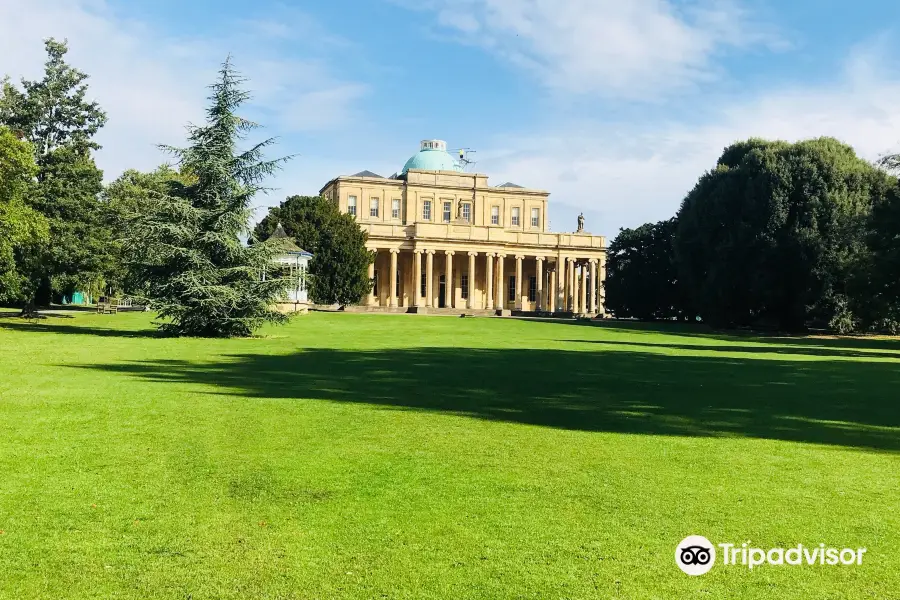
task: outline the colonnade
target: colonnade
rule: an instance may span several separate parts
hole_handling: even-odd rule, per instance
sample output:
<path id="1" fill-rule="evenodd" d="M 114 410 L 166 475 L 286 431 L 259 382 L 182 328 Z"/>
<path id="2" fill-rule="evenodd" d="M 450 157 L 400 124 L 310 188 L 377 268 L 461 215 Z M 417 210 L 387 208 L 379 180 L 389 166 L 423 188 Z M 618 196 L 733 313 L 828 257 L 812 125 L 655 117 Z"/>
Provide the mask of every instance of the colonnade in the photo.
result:
<path id="1" fill-rule="evenodd" d="M 409 306 L 415 308 L 434 308 L 439 306 L 458 309 L 508 310 L 558 313 L 597 314 L 603 312 L 604 298 L 602 282 L 605 278 L 605 255 L 583 258 L 573 256 L 516 254 L 501 252 L 413 249 L 411 259 L 400 260 L 400 249 L 377 250 L 375 254 L 389 253 L 389 276 L 379 278 L 390 287 L 387 294 L 370 294 L 367 305 L 379 307 L 379 296 L 384 297 L 384 306 L 397 307 L 402 303 L 398 293 L 398 280 L 412 283 L 412 290 L 404 288 Z M 442 281 L 443 298 L 438 298 L 434 289 L 436 274 Z M 413 277 L 402 277 L 400 262 L 412 268 Z M 369 266 L 369 276 L 374 279 L 377 274 L 375 264 Z M 461 290 L 462 275 L 466 275 L 466 290 Z M 506 266 L 512 266 L 509 276 L 514 275 L 514 279 L 507 279 Z M 464 254 L 468 260 L 458 261 L 453 257 Z M 509 258 L 515 258 L 514 266 L 506 264 Z M 458 278 L 454 270 L 455 263 L 460 272 Z M 420 282 L 424 275 L 424 285 Z"/>

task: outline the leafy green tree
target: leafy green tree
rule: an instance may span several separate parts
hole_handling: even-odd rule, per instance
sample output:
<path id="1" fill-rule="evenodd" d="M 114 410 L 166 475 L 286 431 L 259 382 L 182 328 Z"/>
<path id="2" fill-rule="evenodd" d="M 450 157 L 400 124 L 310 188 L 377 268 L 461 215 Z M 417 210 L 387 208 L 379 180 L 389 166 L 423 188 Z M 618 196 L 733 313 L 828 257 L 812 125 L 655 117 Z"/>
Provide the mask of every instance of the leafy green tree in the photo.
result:
<path id="1" fill-rule="evenodd" d="M 874 331 L 896 335 L 900 334 L 900 183 L 880 202 L 877 202 L 872 213 L 867 241 L 870 252 L 865 263 L 860 265 L 856 303 L 867 328 Z M 888 172 L 896 175 L 900 174 L 900 153 L 884 155 L 877 164 Z"/>
<path id="2" fill-rule="evenodd" d="M 42 79 L 37 81 L 22 80 L 20 90 L 5 78 L 0 95 L 0 123 L 7 126 L 32 145 L 37 166 L 37 192 L 29 196 L 29 203 L 49 220 L 50 241 L 41 252 L 33 252 L 28 261 L 34 294 L 28 301 L 28 306 L 50 303 L 52 293 L 68 294 L 78 288 L 95 293 L 105 288 L 104 270 L 109 260 L 110 232 L 104 225 L 103 212 L 97 197 L 102 187 L 102 173 L 91 158 L 91 151 L 100 148 L 92 138 L 106 122 L 106 116 L 96 103 L 87 101 L 87 75 L 65 63 L 67 44 L 50 38 L 44 42 L 48 57 Z"/>
<path id="3" fill-rule="evenodd" d="M 357 304 L 371 291 L 373 283 L 368 276 L 368 265 L 373 262 L 374 256 L 365 246 L 367 236 L 350 215 L 340 215 L 322 234 L 318 249 L 310 261 L 310 296 L 313 301 L 320 304 L 338 304 L 342 306 Z"/>
<path id="4" fill-rule="evenodd" d="M 851 313 L 851 275 L 866 252 L 866 229 L 872 205 L 891 188 L 891 178 L 856 156 L 852 148 L 829 137 L 795 143 L 749 140 L 726 148 L 716 167 L 702 176 L 679 210 L 675 247 L 681 280 L 704 319 L 717 326 L 765 326 L 791 330 L 820 326 L 848 332 L 858 326 L 858 316 Z"/>
<path id="5" fill-rule="evenodd" d="M 67 41 L 59 42 L 52 38 L 45 40 L 45 47 L 48 57 L 43 78 L 39 81 L 22 80 L 22 91 L 18 90 L 7 78 L 3 82 L 3 92 L 0 98 L 0 121 L 32 143 L 39 166 L 43 167 L 57 149 L 61 147 L 75 147 L 83 150 L 100 148 L 92 138 L 106 122 L 106 116 L 97 103 L 86 101 L 88 75 L 65 63 L 65 55 L 68 51 Z"/>
<path id="6" fill-rule="evenodd" d="M 875 204 L 872 212 L 866 241 L 869 252 L 860 262 L 854 272 L 851 306 L 860 317 L 864 328 L 868 330 L 895 335 L 900 334 L 900 186 L 894 186 L 886 196 Z"/>
<path id="7" fill-rule="evenodd" d="M 46 241 L 48 233 L 46 219 L 27 205 L 26 199 L 35 192 L 34 179 L 37 173 L 37 167 L 34 161 L 32 148 L 27 142 L 19 140 L 8 127 L 0 126 L 0 302 L 17 302 L 25 300 L 30 293 L 27 269 L 23 269 L 24 260 Z"/>
<path id="8" fill-rule="evenodd" d="M 677 318 L 682 319 L 694 316 L 687 306 L 679 284 L 673 246 L 677 224 L 674 218 L 656 223 L 647 223 L 635 229 L 622 229 L 607 250 L 607 275 L 605 283 L 607 309 L 618 317 L 630 317 L 648 320 Z"/>
<path id="9" fill-rule="evenodd" d="M 371 289 L 372 283 L 368 276 L 368 267 L 373 261 L 373 254 L 366 249 L 367 234 L 360 229 L 353 216 L 339 212 L 336 204 L 321 196 L 291 196 L 278 206 L 271 208 L 269 213 L 257 226 L 255 231 L 257 239 L 266 240 L 280 223 L 299 246 L 313 254 L 309 267 L 310 283 L 310 298 L 314 303 L 347 305 L 358 304 Z"/>
<path id="10" fill-rule="evenodd" d="M 294 239 L 298 246 L 312 253 L 318 250 L 323 232 L 329 227 L 332 222 L 341 217 L 336 205 L 325 198 L 320 196 L 295 196 L 289 197 L 278 206 L 270 208 L 269 212 L 255 227 L 255 237 L 260 240 L 266 240 L 275 230 L 278 223 L 282 224 L 288 234 Z"/>
<path id="11" fill-rule="evenodd" d="M 45 160 L 40 172 L 39 193 L 34 197 L 33 207 L 47 218 L 50 226 L 50 242 L 46 247 L 39 269 L 32 275 L 40 281 L 38 304 L 48 304 L 52 294 L 69 295 L 79 290 L 95 295 L 102 294 L 106 288 L 107 269 L 114 249 L 111 245 L 112 234 L 104 221 L 104 211 L 98 195 L 102 192 L 102 172 L 96 166 L 88 151 L 74 146 L 64 146 L 54 150 Z"/>
<path id="12" fill-rule="evenodd" d="M 244 245 L 239 237 L 250 231 L 251 200 L 261 188 L 261 182 L 275 171 L 284 159 L 263 160 L 263 150 L 274 142 L 267 139 L 241 152 L 236 147 L 256 125 L 234 114 L 250 95 L 240 87 L 244 80 L 234 71 L 229 59 L 222 66 L 218 81 L 212 85 L 206 125 L 189 127 L 189 147 L 182 149 L 169 148 L 177 158 L 182 171 L 192 174 L 194 181 L 172 187 L 167 193 L 147 194 L 144 212 L 128 227 L 131 234 L 124 244 L 128 266 L 146 285 L 147 295 L 162 319 L 160 330 L 173 335 L 212 337 L 248 336 L 266 322 L 283 322 L 287 318 L 275 310 L 274 303 L 287 292 L 287 278 L 261 276 L 264 271 L 271 273 L 275 248 L 267 244 Z"/>
<path id="13" fill-rule="evenodd" d="M 151 210 L 153 200 L 177 193 L 185 186 L 195 183 L 195 178 L 180 172 L 169 165 L 164 165 L 151 172 L 146 173 L 133 170 L 128 170 L 104 188 L 101 198 L 104 209 L 104 218 L 106 227 L 115 234 L 110 242 L 113 247 L 106 269 L 107 283 L 110 287 L 141 299 L 146 295 L 145 282 L 141 280 L 137 273 L 131 271 L 125 259 L 123 245 L 125 240 L 136 235 L 131 229 L 133 225 L 140 223 L 140 216 Z"/>

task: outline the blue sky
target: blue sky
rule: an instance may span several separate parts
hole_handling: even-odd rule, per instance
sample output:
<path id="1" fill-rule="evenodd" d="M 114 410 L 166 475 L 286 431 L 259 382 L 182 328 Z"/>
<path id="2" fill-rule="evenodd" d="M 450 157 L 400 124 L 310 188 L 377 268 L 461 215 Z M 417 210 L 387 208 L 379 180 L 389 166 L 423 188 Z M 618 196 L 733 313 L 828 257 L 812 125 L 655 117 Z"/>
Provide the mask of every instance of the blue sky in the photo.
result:
<path id="1" fill-rule="evenodd" d="M 291 193 L 314 193 L 333 176 L 369 169 L 387 176 L 398 170 L 424 137 L 445 139 L 452 148 L 474 147 L 478 171 L 487 173 L 495 185 L 508 180 L 551 191 L 551 228 L 569 231 L 582 211 L 592 233 L 614 236 L 619 227 L 671 217 L 684 195 L 730 141 L 753 136 L 788 139 L 833 135 L 853 145 L 862 156 L 872 159 L 900 144 L 900 4 L 888 1 L 791 0 L 411 0 L 247 1 L 1 0 L 0 73 L 38 78 L 44 37 L 69 38 L 71 61 L 91 75 L 91 93 L 110 113 L 97 160 L 110 180 L 128 167 L 149 169 L 166 160 L 154 144 L 183 142 L 185 123 L 201 119 L 206 89 L 222 59 L 230 52 L 255 95 L 246 112 L 280 140 L 274 152 L 298 155 L 271 184 L 279 189 L 259 199 L 260 211 Z"/>

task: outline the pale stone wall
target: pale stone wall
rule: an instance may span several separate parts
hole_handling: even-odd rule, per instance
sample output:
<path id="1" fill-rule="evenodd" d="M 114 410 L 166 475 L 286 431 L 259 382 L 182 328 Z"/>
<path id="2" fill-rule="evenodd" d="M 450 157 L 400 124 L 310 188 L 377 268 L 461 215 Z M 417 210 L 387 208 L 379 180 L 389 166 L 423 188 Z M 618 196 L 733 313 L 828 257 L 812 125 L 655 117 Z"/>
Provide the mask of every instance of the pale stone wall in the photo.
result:
<path id="1" fill-rule="evenodd" d="M 446 306 L 457 309 L 510 310 L 595 314 L 603 312 L 603 293 L 601 283 L 605 277 L 606 239 L 585 232 L 553 233 L 547 227 L 548 192 L 540 190 L 490 187 L 486 175 L 452 172 L 411 170 L 404 181 L 365 177 L 338 177 L 320 191 L 346 213 L 351 195 L 356 197 L 357 221 L 368 234 L 368 247 L 377 254 L 369 276 L 378 275 L 377 291 L 364 302 L 370 306 L 422 308 Z M 432 201 L 431 220 L 422 218 L 425 200 Z M 462 275 L 469 277 L 469 298 L 462 297 Z M 536 300 L 529 300 L 530 277 L 536 277 Z M 442 296 L 440 281 L 449 274 L 451 286 Z M 426 273 L 426 294 L 421 294 L 419 273 Z M 450 221 L 444 219 L 443 202 L 450 202 Z M 378 215 L 371 215 L 371 199 L 378 198 Z M 509 276 L 518 277 L 512 296 L 509 292 Z M 497 207 L 499 223 L 491 224 L 492 207 Z M 461 218 L 463 204 L 469 205 L 469 221 Z M 519 224 L 512 225 L 513 208 L 519 208 Z M 400 200 L 399 215 L 392 214 L 393 199 Z M 538 209 L 538 225 L 531 223 L 531 209 Z M 391 272 L 399 269 L 399 277 Z"/>

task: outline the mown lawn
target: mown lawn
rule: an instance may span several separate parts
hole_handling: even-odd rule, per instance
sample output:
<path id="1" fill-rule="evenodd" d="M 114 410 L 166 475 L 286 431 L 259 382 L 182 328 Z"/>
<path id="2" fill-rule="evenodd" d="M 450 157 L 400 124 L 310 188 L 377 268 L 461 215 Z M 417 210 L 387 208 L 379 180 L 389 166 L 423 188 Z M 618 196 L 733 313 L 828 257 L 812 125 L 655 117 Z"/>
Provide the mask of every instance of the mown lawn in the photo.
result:
<path id="1" fill-rule="evenodd" d="M 704 334 L 685 328 L 374 315 L 312 314 L 247 341 L 156 338 L 147 315 L 52 317 L 35 323 L 0 317 L 0 598 L 448 598 L 698 598 L 897 599 L 900 586 L 900 340 L 769 339 Z M 705 576 L 689 578 L 674 565 L 675 545 L 689 534 L 766 548 L 802 544 L 868 548 L 863 565 L 741 568 L 717 566 Z"/>

